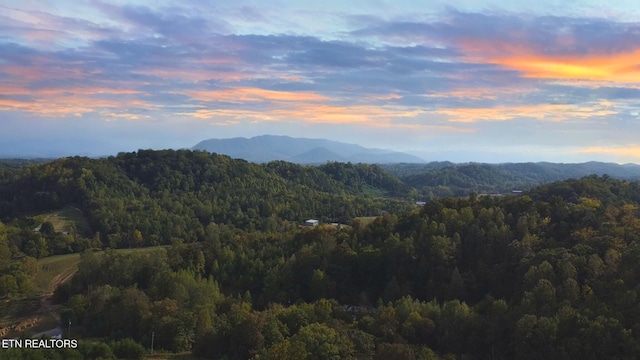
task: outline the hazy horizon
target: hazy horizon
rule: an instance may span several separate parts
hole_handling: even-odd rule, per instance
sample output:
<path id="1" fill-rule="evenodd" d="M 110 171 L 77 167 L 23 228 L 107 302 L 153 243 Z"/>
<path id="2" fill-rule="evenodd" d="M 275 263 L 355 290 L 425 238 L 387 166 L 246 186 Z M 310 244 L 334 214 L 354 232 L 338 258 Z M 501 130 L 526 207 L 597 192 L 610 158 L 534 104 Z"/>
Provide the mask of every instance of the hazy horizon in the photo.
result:
<path id="1" fill-rule="evenodd" d="M 425 152 L 399 151 L 393 148 L 375 147 L 364 147 L 368 149 L 373 149 L 386 150 L 392 152 L 399 152 L 419 157 L 424 160 L 424 163 L 437 162 L 451 162 L 456 164 L 475 163 L 497 164 L 512 163 L 544 163 L 542 162 L 565 164 L 575 164 L 591 162 L 596 162 L 613 163 L 621 165 L 640 165 L 639 163 L 631 162 L 619 162 L 606 160 L 599 160 L 595 159 L 570 161 L 538 160 L 537 158 L 523 159 L 517 155 L 515 156 L 504 156 L 502 161 L 492 161 L 474 160 L 474 154 L 462 152 L 438 152 L 437 157 L 432 153 Z M 67 157 L 80 156 L 95 158 L 114 156 L 122 152 L 133 152 L 150 149 L 155 150 L 191 150 L 196 144 L 192 144 L 192 146 L 165 148 L 140 147 L 108 153 L 77 152 L 74 150 L 66 150 L 61 149 L 45 151 L 44 152 L 24 150 L 24 152 L 8 153 L 0 153 L 0 159 L 54 159 Z M 308 137 L 291 137 L 318 140 L 338 141 L 329 139 Z M 248 139 L 254 138 L 251 136 L 247 137 L 237 136 L 238 137 L 220 138 L 219 139 L 235 139 L 239 138 Z M 285 135 L 262 134 L 254 137 L 265 136 L 289 136 Z M 346 144 L 361 145 L 359 144 L 337 141 Z M 212 138 L 206 140 L 217 139 Z"/>
<path id="2" fill-rule="evenodd" d="M 430 161 L 475 162 L 491 163 L 541 161 L 572 163 L 594 161 L 640 164 L 640 104 L 640 10 L 631 0 L 608 4 L 587 0 L 558 5 L 556 1 L 433 1 L 423 5 L 408 1 L 259 2 L 240 0 L 229 3 L 149 1 L 83 1 L 22 3 L 0 0 L 0 157 L 85 155 L 99 156 L 140 149 L 189 148 L 206 139 L 256 136 L 266 134 L 319 138 L 408 153 Z"/>

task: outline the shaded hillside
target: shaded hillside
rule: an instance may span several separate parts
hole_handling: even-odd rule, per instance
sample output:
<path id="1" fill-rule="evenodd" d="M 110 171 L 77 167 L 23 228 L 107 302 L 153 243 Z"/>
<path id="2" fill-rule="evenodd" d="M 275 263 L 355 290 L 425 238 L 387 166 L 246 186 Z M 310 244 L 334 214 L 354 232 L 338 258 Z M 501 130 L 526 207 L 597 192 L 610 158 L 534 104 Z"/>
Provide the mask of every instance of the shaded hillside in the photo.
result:
<path id="1" fill-rule="evenodd" d="M 472 166 L 483 166 L 502 171 L 523 180 L 548 182 L 562 180 L 570 178 L 578 178 L 592 174 L 599 175 L 607 174 L 614 177 L 632 180 L 640 179 L 640 165 L 634 164 L 626 164 L 622 165 L 613 163 L 591 162 L 573 164 L 540 162 L 491 164 L 481 163 L 467 163 L 457 164 L 445 161 L 446 162 L 432 162 L 424 164 L 408 164 L 404 163 L 394 164 L 382 164 L 381 167 L 392 174 L 401 178 L 424 173 L 430 170 L 448 168 L 448 167 L 461 168 Z"/>
<path id="2" fill-rule="evenodd" d="M 334 193 L 345 191 L 352 194 L 375 194 L 380 196 L 407 197 L 411 189 L 395 177 L 376 165 L 329 162 L 318 166 L 304 166 L 282 161 L 275 161 L 264 165 L 269 169 L 275 171 L 278 175 L 291 182 L 320 191 Z"/>
<path id="3" fill-rule="evenodd" d="M 402 215 L 385 214 L 366 226 L 355 222 L 351 228 L 323 227 L 296 229 L 284 233 L 243 232 L 219 225 L 198 244 L 174 243 L 170 248 L 157 250 L 153 256 L 107 252 L 100 255 L 84 253 L 75 278 L 56 292 L 56 298 L 66 303 L 66 308 L 92 339 L 130 338 L 141 344 L 149 344 L 149 333 L 155 332 L 156 349 L 174 352 L 190 351 L 196 356 L 211 359 L 314 359 L 638 359 L 640 355 L 640 211 L 640 183 L 604 177 L 592 176 L 546 185 L 520 197 L 470 197 L 439 199 Z"/>
<path id="4" fill-rule="evenodd" d="M 384 164 L 379 164 L 383 169 L 396 176 L 400 178 L 411 175 L 419 174 L 424 172 L 428 170 L 436 169 L 440 169 L 448 167 L 456 166 L 458 164 L 448 161 L 443 161 L 439 162 L 417 163 L 406 163 Z"/>
<path id="5" fill-rule="evenodd" d="M 52 158 L 27 158 L 29 159 L 21 158 L 0 158 L 0 168 L 17 168 L 28 165 L 33 164 L 44 163 L 49 162 L 55 160 Z"/>
<path id="6" fill-rule="evenodd" d="M 378 192 L 383 196 L 402 197 L 407 196 L 411 188 L 394 176 L 390 174 L 377 165 L 359 164 L 355 165 L 332 162 L 318 166 L 318 169 L 328 175 L 336 181 L 346 186 L 356 192 L 370 192 L 368 191 Z"/>
<path id="7" fill-rule="evenodd" d="M 480 163 L 460 164 L 453 164 L 445 162 L 437 162 L 426 164 L 397 164 L 381 165 L 384 169 L 397 176 L 408 185 L 417 189 L 422 198 L 429 199 L 436 197 L 457 196 L 465 196 L 471 192 L 486 193 L 508 193 L 514 190 L 526 190 L 538 185 L 573 178 L 579 178 L 590 175 L 608 175 L 616 178 L 627 179 L 640 179 L 640 166 L 632 164 L 622 165 L 607 163 L 592 162 L 580 164 L 530 163 L 485 164 Z"/>
<path id="8" fill-rule="evenodd" d="M 632 164 L 619 165 L 614 163 L 590 162 L 575 164 L 567 164 L 542 162 L 540 163 L 517 163 L 499 164 L 497 166 L 514 175 L 523 178 L 534 181 L 549 182 L 562 180 L 570 178 L 579 178 L 589 175 L 607 175 L 623 179 L 636 180 L 640 179 L 640 165 Z"/>
<path id="9" fill-rule="evenodd" d="M 0 184 L 0 216 L 4 218 L 60 208 L 72 204 L 84 211 L 93 230 L 99 232 L 103 241 L 113 247 L 131 246 L 131 238 L 134 246 L 168 243 L 172 238 L 181 238 L 187 241 L 202 239 L 209 224 L 229 224 L 245 230 L 257 229 L 274 230 L 297 224 L 307 218 L 317 218 L 324 221 L 348 222 L 352 217 L 377 215 L 384 211 L 398 211 L 407 206 L 405 202 L 374 197 L 369 195 L 385 195 L 402 196 L 406 188 L 400 182 L 377 167 L 333 164 L 325 168 L 309 167 L 286 163 L 275 163 L 260 165 L 198 151 L 161 151 L 141 150 L 135 153 L 122 153 L 117 156 L 103 159 L 66 158 L 43 164 L 24 167 L 3 178 Z"/>
<path id="10" fill-rule="evenodd" d="M 468 164 L 465 165 L 432 169 L 420 174 L 411 175 L 401 178 L 405 183 L 416 188 L 420 197 L 424 200 L 453 196 L 465 196 L 473 192 L 483 194 L 499 194 L 510 193 L 515 190 L 529 189 L 536 185 L 543 183 L 543 181 L 535 181 L 523 178 L 490 164 Z"/>
<path id="11" fill-rule="evenodd" d="M 318 147 L 288 158 L 289 162 L 300 164 L 318 164 L 325 163 L 330 161 L 347 162 L 343 157 L 323 147 Z"/>
<path id="12" fill-rule="evenodd" d="M 306 201 L 327 201 L 326 211 L 345 212 L 358 202 L 378 205 L 375 199 L 363 195 L 371 185 L 391 190 L 396 182 L 377 166 L 330 163 L 320 167 L 306 167 L 278 161 L 262 166 L 196 151 L 140 151 L 102 160 L 75 158 L 24 168 L 0 185 L 3 200 L 13 191 L 20 200 L 31 200 L 17 179 L 44 184 L 38 191 L 57 195 L 57 202 L 73 200 L 84 206 L 89 214 L 112 228 L 105 239 L 114 246 L 139 245 L 154 240 L 171 241 L 171 246 L 148 251 L 83 252 L 74 278 L 57 288 L 53 298 L 64 305 L 62 315 L 83 331 L 71 330 L 95 344 L 126 338 L 130 346 L 148 346 L 151 332 L 155 341 L 155 349 L 213 359 L 281 358 L 308 359 L 318 353 L 318 343 L 332 359 L 435 359 L 440 358 L 501 359 L 636 359 L 640 357 L 640 183 L 597 175 L 539 186 L 517 197 L 469 196 L 434 200 L 422 206 L 377 217 L 366 225 L 356 220 L 348 227 L 323 226 L 304 228 L 288 226 L 279 211 L 292 207 L 281 196 L 305 210 Z M 12 256 L 30 254 L 31 246 L 16 249 L 16 241 L 30 233 L 46 246 L 57 239 L 50 231 L 18 233 L 19 220 L 0 225 L 0 297 L 32 294 L 38 265 L 33 258 Z M 460 172 L 486 181 L 492 172 L 481 164 Z M 227 225 L 215 216 L 228 198 L 233 204 Z M 265 218 L 274 220 L 279 231 L 254 229 Z M 248 223 L 239 215 L 266 210 L 252 205 L 271 205 L 271 212 L 248 218 Z M 205 227 L 196 212 L 210 211 L 213 219 Z M 84 344 L 76 351 L 89 353 L 92 345 Z M 39 282 L 56 268 L 44 268 Z M 205 200 L 217 203 L 208 209 Z"/>

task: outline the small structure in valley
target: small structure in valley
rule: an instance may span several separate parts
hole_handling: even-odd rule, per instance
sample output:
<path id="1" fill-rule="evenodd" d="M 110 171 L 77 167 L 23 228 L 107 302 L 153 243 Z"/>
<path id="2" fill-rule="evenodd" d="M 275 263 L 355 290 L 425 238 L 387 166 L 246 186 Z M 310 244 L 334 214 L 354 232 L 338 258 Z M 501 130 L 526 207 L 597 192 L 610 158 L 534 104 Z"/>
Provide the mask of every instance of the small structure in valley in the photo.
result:
<path id="1" fill-rule="evenodd" d="M 308 219 L 310 220 L 306 220 L 304 223 L 305 226 L 317 226 L 319 225 L 319 221 L 314 219 Z"/>

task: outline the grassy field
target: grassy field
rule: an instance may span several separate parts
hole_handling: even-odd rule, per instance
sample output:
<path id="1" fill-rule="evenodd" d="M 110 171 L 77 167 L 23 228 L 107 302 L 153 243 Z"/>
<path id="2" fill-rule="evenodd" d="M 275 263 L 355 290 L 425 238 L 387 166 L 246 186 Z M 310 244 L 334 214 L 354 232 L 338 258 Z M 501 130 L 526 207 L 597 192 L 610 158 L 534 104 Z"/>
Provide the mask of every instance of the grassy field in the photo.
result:
<path id="1" fill-rule="evenodd" d="M 58 285 L 71 277 L 77 270 L 80 259 L 80 254 L 67 254 L 63 255 L 60 255 L 48 257 L 38 260 L 38 265 L 39 271 L 35 278 L 34 282 L 39 292 L 46 294 L 52 293 Z"/>
<path id="2" fill-rule="evenodd" d="M 77 270 L 80 262 L 80 254 L 67 254 L 43 258 L 38 260 L 39 271 L 34 280 L 38 295 L 32 298 L 18 299 L 6 299 L 0 300 L 0 337 L 14 337 L 19 336 L 21 332 L 26 331 L 32 334 L 51 329 L 59 325 L 59 318 L 58 313 L 61 306 L 52 304 L 48 298 L 58 285 L 70 279 Z M 165 246 L 130 249 L 119 249 L 114 251 L 124 253 L 150 253 Z M 191 359 L 188 357 L 167 357 L 170 355 L 158 357 L 158 359 Z"/>
<path id="3" fill-rule="evenodd" d="M 86 236 L 90 236 L 90 227 L 81 210 L 75 207 L 67 206 L 62 209 L 41 214 L 34 216 L 40 223 L 45 222 L 52 222 L 56 232 L 72 232 L 74 226 L 78 233 Z"/>

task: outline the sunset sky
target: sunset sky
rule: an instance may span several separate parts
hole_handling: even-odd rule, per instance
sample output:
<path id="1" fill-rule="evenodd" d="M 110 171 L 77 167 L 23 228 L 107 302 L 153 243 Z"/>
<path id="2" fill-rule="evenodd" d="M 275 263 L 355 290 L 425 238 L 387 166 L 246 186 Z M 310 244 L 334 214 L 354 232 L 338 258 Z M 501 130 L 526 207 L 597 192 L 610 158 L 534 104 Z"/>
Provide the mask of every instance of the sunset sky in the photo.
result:
<path id="1" fill-rule="evenodd" d="M 328 139 L 412 153 L 428 161 L 483 162 L 543 161 L 564 162 L 602 161 L 640 163 L 640 8 L 635 1 L 453 1 L 326 0 L 322 1 L 96 1 L 0 1 L 0 156 L 109 155 L 141 148 L 186 148 L 208 138 L 248 137 L 265 134 Z"/>

